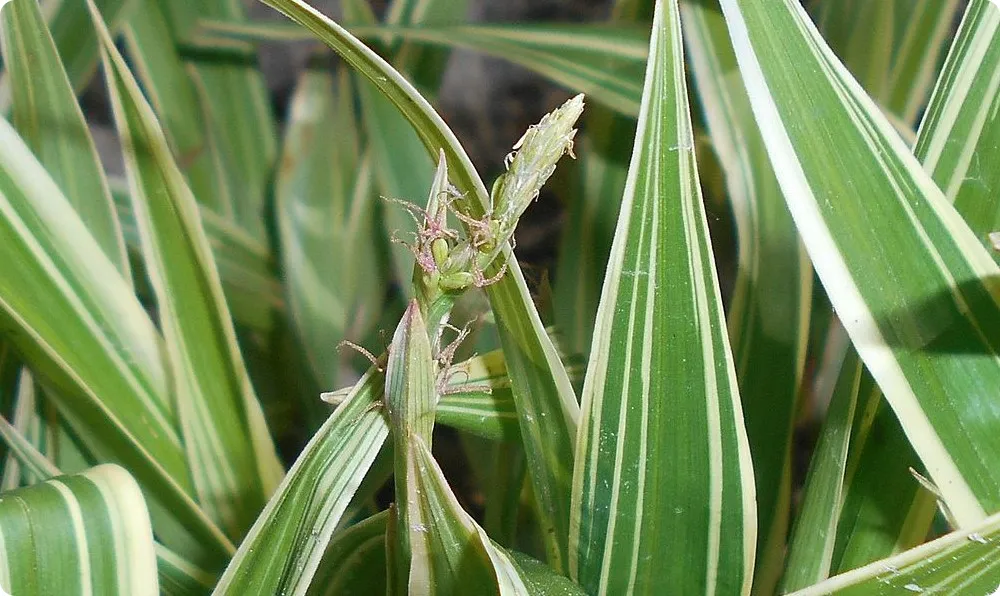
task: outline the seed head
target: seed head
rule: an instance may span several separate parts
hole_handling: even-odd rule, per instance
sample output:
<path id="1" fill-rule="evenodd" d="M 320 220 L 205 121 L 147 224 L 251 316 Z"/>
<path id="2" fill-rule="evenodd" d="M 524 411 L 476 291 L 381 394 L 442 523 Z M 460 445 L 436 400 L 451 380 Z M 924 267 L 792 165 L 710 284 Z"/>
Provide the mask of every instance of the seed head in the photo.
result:
<path id="1" fill-rule="evenodd" d="M 493 219 L 498 222 L 501 233 L 511 234 L 519 218 L 531 202 L 536 199 L 542 187 L 555 170 L 557 162 L 567 153 L 573 158 L 573 143 L 577 131 L 574 127 L 584 108 L 583 97 L 581 93 L 545 116 L 538 124 L 531 126 L 518 142 L 513 146 L 513 150 L 504 161 L 509 170 L 498 179 L 493 188 L 492 196 L 493 208 Z"/>

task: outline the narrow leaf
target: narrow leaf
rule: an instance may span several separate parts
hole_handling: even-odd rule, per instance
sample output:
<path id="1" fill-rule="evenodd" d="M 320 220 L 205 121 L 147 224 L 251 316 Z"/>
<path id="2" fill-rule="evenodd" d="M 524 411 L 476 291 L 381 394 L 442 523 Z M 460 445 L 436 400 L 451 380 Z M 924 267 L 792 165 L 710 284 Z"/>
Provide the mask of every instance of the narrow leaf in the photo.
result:
<path id="1" fill-rule="evenodd" d="M 843 498 L 844 484 L 852 426 L 859 398 L 862 367 L 856 354 L 851 354 L 843 366 L 810 465 L 804 488 L 803 501 L 792 534 L 781 589 L 783 593 L 806 587 L 827 578 L 830 573 Z"/>
<path id="2" fill-rule="evenodd" d="M 305 447 L 243 541 L 213 593 L 239 595 L 255 592 L 271 594 L 305 592 L 315 574 L 331 538 L 351 500 L 385 442 L 389 432 L 389 426 L 379 406 L 383 391 L 382 376 L 373 367 L 362 378 L 346 401 L 333 413 Z"/>
<path id="3" fill-rule="evenodd" d="M 961 525 L 974 524 L 1000 505 L 1000 483 L 991 469 L 1000 449 L 990 387 L 1000 386 L 1000 364 L 996 342 L 1000 340 L 1000 270 L 880 113 L 820 38 L 797 2 L 785 0 L 764 5 L 743 0 L 723 0 L 722 4 L 751 102 L 792 215 L 819 275 L 857 350 L 902 422 L 903 428 Z M 970 424 L 969 412 L 981 413 Z"/>
<path id="4" fill-rule="evenodd" d="M 989 0 L 973 0 L 969 5 L 920 129 L 920 135 L 915 152 L 944 193 L 946 199 L 952 202 L 983 246 L 992 251 L 989 234 L 1000 229 L 1000 181 L 1000 38 L 1000 6 Z M 993 258 L 1000 262 L 1000 254 L 993 252 Z"/>
<path id="5" fill-rule="evenodd" d="M 625 193 L 601 301 L 583 393 L 584 422 L 578 435 L 570 541 L 571 573 L 588 592 L 597 594 L 685 592 L 694 593 L 736 593 L 750 590 L 756 534 L 753 476 L 745 431 L 697 173 L 685 81 L 677 1 L 659 1 L 656 6 L 642 106 Z M 667 553 L 673 563 L 647 555 L 651 552 Z"/>
<path id="6" fill-rule="evenodd" d="M 101 460 L 118 462 L 127 467 L 145 489 L 158 532 L 165 542 L 180 549 L 190 549 L 218 562 L 231 546 L 190 499 L 190 477 L 176 429 L 176 414 L 168 400 L 167 383 L 160 352 L 161 338 L 131 288 L 102 250 L 52 180 L 6 121 L 0 121 L 0 188 L 2 192 L 0 231 L 3 269 L 0 278 L 0 308 L 9 328 L 18 332 L 6 335 L 35 373 L 49 385 L 63 415 L 90 451 Z"/>
<path id="7" fill-rule="evenodd" d="M 32 0 L 15 0 L 2 11 L 0 36 L 3 42 L 4 71 L 13 91 L 13 125 L 71 202 L 98 243 L 126 279 L 130 276 L 126 251 L 111 195 L 94 143 L 70 82 L 63 67 L 54 41 L 45 25 L 44 17 L 37 2 Z"/>
<path id="8" fill-rule="evenodd" d="M 848 595 L 930 593 L 965 594 L 995 594 L 1000 584 L 1000 515 L 993 515 L 972 528 L 955 532 L 892 557 L 878 561 L 795 593 L 796 596 L 807 596 L 833 593 Z"/>
<path id="9" fill-rule="evenodd" d="M 152 531 L 146 506 L 136 481 L 121 467 L 103 464 L 79 475 L 58 477 L 38 485 L 6 493 L 0 499 L 0 588 L 15 594 L 28 593 L 61 594 L 154 594 L 158 589 Z"/>
<path id="10" fill-rule="evenodd" d="M 242 359 L 207 238 L 199 222 L 197 205 L 171 155 L 161 128 L 95 10 L 92 11 L 102 44 L 102 56 L 126 163 L 134 209 L 140 232 L 147 273 L 155 291 L 173 381 L 179 394 L 177 404 L 187 455 L 200 503 L 217 523 L 236 539 L 251 523 L 283 473 Z"/>
<path id="11" fill-rule="evenodd" d="M 713 149 L 725 173 L 727 194 L 736 226 L 738 267 L 727 317 L 747 432 L 754 464 L 759 532 L 754 590 L 772 592 L 780 576 L 788 529 L 792 487 L 792 429 L 804 367 L 809 327 L 813 274 L 778 185 L 744 87 L 738 76 L 736 57 L 717 4 L 685 0 L 681 4 L 691 68 L 703 108 Z"/>

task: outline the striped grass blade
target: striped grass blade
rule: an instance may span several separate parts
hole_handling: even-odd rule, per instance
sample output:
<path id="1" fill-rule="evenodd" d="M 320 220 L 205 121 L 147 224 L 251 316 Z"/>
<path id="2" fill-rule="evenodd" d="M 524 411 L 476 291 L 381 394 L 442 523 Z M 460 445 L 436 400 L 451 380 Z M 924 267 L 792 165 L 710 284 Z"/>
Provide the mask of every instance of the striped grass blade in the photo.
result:
<path id="1" fill-rule="evenodd" d="M 0 303 L 5 321 L 20 332 L 10 337 L 24 359 L 46 383 L 72 429 L 94 455 L 104 461 L 116 461 L 127 467 L 147 492 L 150 509 L 162 539 L 170 545 L 216 562 L 227 557 L 232 546 L 191 500 L 192 489 L 173 407 L 168 399 L 167 380 L 160 354 L 161 338 L 127 282 L 104 253 L 62 193 L 7 122 L 0 120 L 0 188 L 3 196 L 0 235 L 4 266 L 0 280 Z"/>
<path id="2" fill-rule="evenodd" d="M 202 46 L 184 56 L 189 67 L 188 72 L 195 87 L 205 120 L 207 141 L 212 144 L 217 170 L 213 175 L 225 177 L 217 181 L 228 191 L 233 220 L 255 239 L 265 240 L 264 209 L 278 155 L 278 135 L 265 84 L 252 47 L 245 44 L 231 43 Z M 197 21 L 201 18 L 212 18 L 240 21 L 246 17 L 243 3 L 230 0 L 157 0 L 168 23 L 175 45 L 191 48 Z"/>
<path id="3" fill-rule="evenodd" d="M 1000 358 L 995 354 L 1000 337 L 1000 270 L 877 109 L 826 46 L 798 3 L 787 0 L 765 4 L 736 0 L 721 2 L 751 102 L 788 204 L 813 263 L 858 352 L 880 386 L 952 512 L 963 525 L 974 524 L 1000 505 L 1000 483 L 990 469 L 1000 447 L 994 428 L 998 420 L 990 403 L 1000 382 Z"/>
<path id="4" fill-rule="evenodd" d="M 273 326 L 275 314 L 281 314 L 286 307 L 281 285 L 275 275 L 275 264 L 268 246 L 250 236 L 235 223 L 205 208 L 199 210 L 201 221 L 209 240 L 227 299 L 227 303 L 236 322 L 263 333 L 269 332 Z M 128 249 L 136 257 L 136 261 L 141 261 L 139 233 L 132 208 L 132 200 L 129 194 L 128 183 L 124 178 L 110 176 L 109 181 L 117 212 Z"/>
<path id="5" fill-rule="evenodd" d="M 514 26 L 494 25 L 457 25 L 412 27 L 385 25 L 353 25 L 346 28 L 353 34 L 370 42 L 391 35 L 411 43 L 453 49 L 468 49 L 506 60 L 529 69 L 571 90 L 587 94 L 590 98 L 626 115 L 635 116 L 641 91 L 639 84 L 646 48 L 643 42 L 645 31 L 640 27 L 577 25 L 518 25 Z M 203 20 L 199 32 L 209 40 L 217 36 L 245 40 L 275 40 L 290 41 L 306 39 L 302 30 L 285 25 L 268 23 L 245 23 Z"/>
<path id="6" fill-rule="evenodd" d="M 402 529 L 398 534 L 394 560 L 389 560 L 387 565 L 396 566 L 400 593 L 438 593 L 425 583 L 415 586 L 412 578 L 433 567 L 434 562 L 444 557 L 433 557 L 426 544 L 428 528 L 420 510 L 419 471 L 414 465 L 413 441 L 420 441 L 429 451 L 432 439 L 437 396 L 435 382 L 437 364 L 432 354 L 431 343 L 418 300 L 412 299 L 397 327 L 388 350 L 388 358 L 385 375 L 385 406 L 393 437 L 395 504 Z M 446 185 L 446 173 L 442 167 L 435 181 L 434 190 Z M 402 580 L 409 577 L 409 590 L 403 588 Z M 437 586 L 442 591 L 455 591 L 455 585 L 447 589 Z"/>
<path id="7" fill-rule="evenodd" d="M 971 528 L 955 532 L 892 557 L 874 562 L 864 567 L 841 575 L 794 593 L 795 596 L 812 596 L 826 594 L 861 595 L 893 593 L 995 594 L 1000 585 L 1000 515 L 993 515 Z"/>
<path id="8" fill-rule="evenodd" d="M 0 501 L 0 587 L 10 593 L 69 594 L 155 594 L 158 589 L 153 537 L 146 505 L 136 482 L 124 469 L 114 465 L 101 465 L 78 475 L 56 477 L 41 484 L 5 493 Z"/>
<path id="9" fill-rule="evenodd" d="M 389 426 L 380 405 L 384 386 L 382 374 L 372 367 L 359 381 L 344 403 L 334 411 L 305 447 L 241 544 L 212 594 L 242 595 L 249 593 L 302 593 L 310 585 L 332 536 L 349 504 L 375 460 L 389 433 Z"/>
<path id="10" fill-rule="evenodd" d="M 382 300 L 384 289 L 378 276 L 378 262 L 372 213 L 375 209 L 371 160 L 360 155 L 353 104 L 353 87 L 344 69 L 334 82 L 334 77 L 317 70 L 308 70 L 300 79 L 292 98 L 280 169 L 276 182 L 276 210 L 286 288 L 292 319 L 314 376 L 326 388 L 335 386 L 340 359 L 333 347 L 346 337 L 365 337 L 379 314 L 375 307 Z M 341 259 L 330 255 L 352 255 Z"/>
<path id="11" fill-rule="evenodd" d="M 583 394 L 584 419 L 578 437 L 574 483 L 570 545 L 572 576 L 590 593 L 733 593 L 750 591 L 756 533 L 753 475 L 697 174 L 685 80 L 677 1 L 659 1 L 656 5 L 644 91 L 632 160 L 602 297 Z"/>
<path id="12" fill-rule="evenodd" d="M 5 75 L 11 86 L 13 97 L 12 123 L 70 201 L 104 251 L 127 280 L 131 277 L 125 247 L 108 184 L 94 143 L 53 39 L 46 26 L 42 12 L 37 2 L 30 0 L 14 0 L 0 12 Z"/>
<path id="13" fill-rule="evenodd" d="M 576 585 L 540 563 L 509 553 L 492 542 L 485 532 L 462 508 L 426 444 L 418 435 L 410 435 L 406 457 L 409 467 L 407 489 L 408 506 L 411 510 L 410 543 L 413 559 L 403 593 L 418 595 L 458 593 L 521 595 L 554 593 L 570 595 L 583 593 Z"/>
<path id="14" fill-rule="evenodd" d="M 327 548 L 320 565 L 307 593 L 311 596 L 339 596 L 345 594 L 386 594 L 386 526 L 389 512 L 383 511 L 336 533 Z"/>
<path id="15" fill-rule="evenodd" d="M 932 88 L 960 4 L 959 0 L 887 0 L 883 2 L 867 2 L 863 0 L 850 0 L 839 2 L 817 2 L 815 12 L 818 27 L 824 38 L 869 93 L 887 112 L 896 116 L 908 126 L 912 126 L 923 107 Z M 867 23 L 863 28 L 857 23 Z"/>
<path id="16" fill-rule="evenodd" d="M 738 268 L 727 318 L 748 436 L 754 463 L 759 531 L 755 589 L 765 593 L 772 591 L 781 572 L 791 504 L 792 426 L 803 372 L 810 317 L 813 273 L 782 196 L 738 72 L 735 54 L 716 2 L 681 1 L 686 46 L 713 147 L 725 174 L 728 197 L 737 229 Z"/>
<path id="17" fill-rule="evenodd" d="M 43 2 L 41 6 L 47 23 L 74 91 L 82 91 L 94 75 L 99 59 L 99 50 L 95 33 L 90 27 L 86 26 L 89 20 L 86 6 L 82 2 L 61 0 L 57 2 Z M 117 31 L 122 22 L 137 3 L 132 0 L 98 0 L 97 5 L 103 17 L 113 31 Z M 12 91 L 10 82 L 4 75 L 0 80 L 0 111 L 6 112 Z"/>
<path id="18" fill-rule="evenodd" d="M 236 197 L 226 167 L 226 157 L 222 155 L 214 125 L 213 115 L 208 107 L 206 93 L 196 70 L 185 63 L 161 4 L 155 0 L 145 2 L 143 8 L 131 12 L 123 28 L 123 37 L 130 62 L 147 96 L 157 115 L 178 164 L 184 172 L 193 193 L 198 201 L 228 221 L 234 221 Z"/>
<path id="19" fill-rule="evenodd" d="M 793 529 L 781 584 L 781 594 L 814 584 L 828 577 L 830 573 L 843 498 L 844 484 L 852 426 L 859 400 L 862 366 L 856 353 L 851 353 L 844 364 L 830 403 L 810 464 L 800 510 Z"/>
<path id="20" fill-rule="evenodd" d="M 984 246 L 992 252 L 994 258 L 1000 263 L 1000 253 L 992 250 L 989 234 L 1000 229 L 1000 174 L 1000 5 L 994 0 L 971 0 L 921 126 L 919 138 L 915 151 L 923 164 Z"/>
<path id="21" fill-rule="evenodd" d="M 925 541 L 938 507 L 936 496 L 919 483 L 912 472 L 923 469 L 890 407 L 883 398 L 870 375 L 864 372 L 844 480 L 843 502 L 837 528 L 836 543 L 830 567 L 831 574 L 842 573 L 915 546 Z"/>
<path id="22" fill-rule="evenodd" d="M 154 289 L 176 401 L 185 449 L 200 505 L 232 539 L 238 539 L 248 528 L 283 474 L 258 402 L 245 369 L 206 235 L 200 224 L 196 202 L 173 159 L 161 128 L 93 5 L 92 10 L 102 47 L 102 57 L 117 126 L 120 134 L 147 273 Z"/>
<path id="23" fill-rule="evenodd" d="M 520 433 L 515 405 L 511 391 L 511 385 L 501 351 L 496 350 L 453 365 L 449 372 L 446 393 L 439 398 L 435 412 L 435 419 L 437 423 L 492 440 L 517 441 Z M 352 390 L 348 387 L 321 395 L 324 400 L 338 406 Z"/>

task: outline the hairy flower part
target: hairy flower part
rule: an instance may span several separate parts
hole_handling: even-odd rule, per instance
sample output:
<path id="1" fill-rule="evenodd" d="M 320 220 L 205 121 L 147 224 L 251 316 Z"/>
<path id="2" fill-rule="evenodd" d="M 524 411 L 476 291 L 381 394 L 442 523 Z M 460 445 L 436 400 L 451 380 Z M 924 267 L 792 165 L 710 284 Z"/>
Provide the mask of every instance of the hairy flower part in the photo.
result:
<path id="1" fill-rule="evenodd" d="M 584 108 L 584 96 L 580 94 L 569 100 L 552 112 L 543 117 L 539 123 L 530 127 L 521 139 L 514 145 L 513 150 L 504 161 L 509 170 L 496 181 L 491 194 L 492 204 L 492 217 L 500 234 L 511 235 L 518 220 L 530 203 L 538 197 L 540 190 L 555 170 L 557 162 L 567 153 L 573 158 L 573 143 L 577 131 L 574 127 Z"/>
<path id="2" fill-rule="evenodd" d="M 1000 251 L 1000 231 L 996 231 L 998 232 L 993 232 L 989 234 L 989 238 L 993 247 L 994 251 Z"/>

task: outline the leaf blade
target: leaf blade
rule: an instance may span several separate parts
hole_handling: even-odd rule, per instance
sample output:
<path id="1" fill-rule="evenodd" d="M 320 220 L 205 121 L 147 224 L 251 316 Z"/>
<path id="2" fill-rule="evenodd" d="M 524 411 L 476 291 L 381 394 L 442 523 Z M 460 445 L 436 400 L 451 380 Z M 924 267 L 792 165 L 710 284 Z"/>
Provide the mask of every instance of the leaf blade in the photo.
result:
<path id="1" fill-rule="evenodd" d="M 684 75 L 677 2 L 657 2 L 643 100 L 632 160 L 598 315 L 590 361 L 584 383 L 584 423 L 578 435 L 571 529 L 571 574 L 590 593 L 655 592 L 667 589 L 711 593 L 747 592 L 750 588 L 756 535 L 752 472 L 733 365 L 724 328 L 719 292 L 698 181 Z M 655 547 L 685 562 L 666 566 L 640 554 Z"/>

